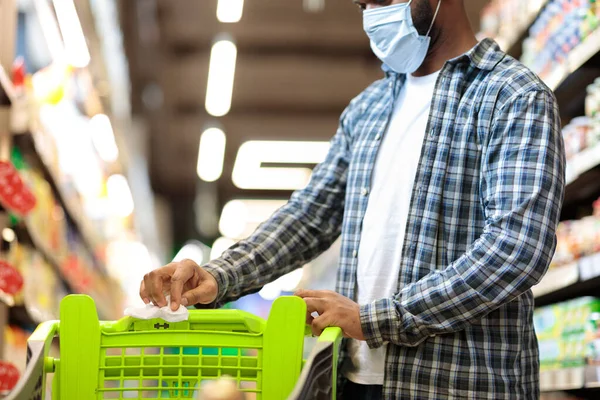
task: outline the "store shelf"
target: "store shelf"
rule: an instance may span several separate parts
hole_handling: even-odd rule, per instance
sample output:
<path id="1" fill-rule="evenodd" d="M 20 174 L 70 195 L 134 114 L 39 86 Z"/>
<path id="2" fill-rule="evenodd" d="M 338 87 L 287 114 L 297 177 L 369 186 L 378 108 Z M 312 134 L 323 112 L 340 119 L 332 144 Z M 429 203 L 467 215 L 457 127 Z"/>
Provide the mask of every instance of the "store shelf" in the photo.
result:
<path id="1" fill-rule="evenodd" d="M 548 271 L 540 283 L 532 288 L 533 294 L 537 298 L 553 293 L 566 288 L 578 282 L 580 278 L 579 267 L 578 263 L 573 263 L 571 264 L 551 269 Z"/>
<path id="2" fill-rule="evenodd" d="M 586 295 L 596 295 L 600 286 L 600 254 L 595 254 L 590 256 L 584 257 L 573 263 L 566 265 L 550 269 L 539 284 L 533 287 L 532 290 L 536 300 L 536 306 L 542 306 Z"/>
<path id="3" fill-rule="evenodd" d="M 596 146 L 586 149 L 572 157 L 567 163 L 566 172 L 566 184 L 568 185 L 574 181 L 582 174 L 599 165 L 600 165 L 600 144 L 596 145 Z"/>
<path id="4" fill-rule="evenodd" d="M 103 273 L 106 273 L 106 268 L 103 262 L 96 257 L 96 249 L 102 245 L 102 241 L 98 238 L 90 224 L 82 214 L 81 209 L 75 200 L 64 191 L 56 172 L 44 155 L 42 141 L 38 139 L 39 134 L 28 132 L 15 135 L 13 138 L 16 145 L 22 149 L 26 154 L 35 158 L 35 162 L 43 171 L 55 193 L 67 216 L 73 223 L 86 247 Z"/>
<path id="5" fill-rule="evenodd" d="M 584 366 L 544 371 L 540 372 L 540 388 L 542 392 L 564 391 L 584 389 L 588 388 L 593 389 L 600 388 L 600 366 Z"/>
<path id="6" fill-rule="evenodd" d="M 542 1 L 538 1 L 539 5 L 533 7 L 525 17 L 520 25 L 516 26 L 508 26 L 502 31 L 499 34 L 495 39 L 501 48 L 508 54 L 515 55 L 515 49 L 519 43 L 521 43 L 527 35 L 530 27 L 535 21 L 544 7 L 548 2 L 548 0 L 544 0 Z"/>
<path id="7" fill-rule="evenodd" d="M 556 90 L 565 80 L 569 76 L 580 68 L 593 57 L 600 52 L 600 29 L 597 29 L 581 43 L 570 52 L 564 64 L 558 65 L 554 69 L 552 74 L 544 78 L 545 83 L 553 90 Z"/>
<path id="8" fill-rule="evenodd" d="M 24 233 L 25 233 L 27 240 L 42 256 L 54 270 L 59 279 L 69 292 L 73 292 L 72 287 L 67 278 L 64 274 L 61 266 L 62 262 L 56 255 L 39 236 L 27 218 L 25 218 L 23 223 L 16 230 L 18 235 Z"/>
<path id="9" fill-rule="evenodd" d="M 15 95 L 15 91 L 11 81 L 9 77 L 6 73 L 3 67 L 0 64 L 0 97 L 7 100 L 10 105 Z M 6 103 L 3 100 L 2 103 Z"/>

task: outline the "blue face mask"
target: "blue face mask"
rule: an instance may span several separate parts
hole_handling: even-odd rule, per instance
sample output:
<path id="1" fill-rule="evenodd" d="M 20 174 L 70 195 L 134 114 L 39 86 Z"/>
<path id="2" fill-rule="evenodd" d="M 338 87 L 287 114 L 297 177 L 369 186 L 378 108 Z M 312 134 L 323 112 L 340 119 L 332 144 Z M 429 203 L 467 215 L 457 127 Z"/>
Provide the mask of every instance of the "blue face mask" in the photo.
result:
<path id="1" fill-rule="evenodd" d="M 439 11 L 441 0 L 439 0 L 435 14 L 429 30 L 425 36 L 420 35 L 414 26 L 410 6 L 412 0 L 402 3 L 363 11 L 363 19 L 364 29 L 370 39 L 371 47 L 376 56 L 393 70 L 398 73 L 413 73 L 421 66 L 426 56 L 430 42 L 429 34 Z"/>

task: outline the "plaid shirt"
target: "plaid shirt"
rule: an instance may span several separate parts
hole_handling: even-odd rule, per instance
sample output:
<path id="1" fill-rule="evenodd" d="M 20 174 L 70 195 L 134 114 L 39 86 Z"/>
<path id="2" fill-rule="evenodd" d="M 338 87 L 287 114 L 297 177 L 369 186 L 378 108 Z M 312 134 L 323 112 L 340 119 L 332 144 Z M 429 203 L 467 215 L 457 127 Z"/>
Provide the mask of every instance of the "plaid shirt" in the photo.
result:
<path id="1" fill-rule="evenodd" d="M 484 40 L 467 53 L 445 63 L 437 81 L 413 191 L 406 231 L 400 277 L 396 296 L 361 305 L 361 324 L 369 346 L 374 348 L 388 343 L 383 394 L 385 399 L 535 399 L 539 397 L 539 366 L 537 342 L 532 321 L 534 301 L 530 288 L 542 279 L 555 249 L 555 232 L 563 197 L 565 160 L 558 109 L 552 92 L 530 71 L 505 53 L 491 40 Z M 206 267 L 220 282 L 219 302 L 229 301 L 259 290 L 263 285 L 315 258 L 342 235 L 337 292 L 355 300 L 357 255 L 377 152 L 405 76 L 387 71 L 385 78 L 376 82 L 355 98 L 344 112 L 325 161 L 316 167 L 308 187 L 299 191 L 249 238 L 240 242 Z"/>

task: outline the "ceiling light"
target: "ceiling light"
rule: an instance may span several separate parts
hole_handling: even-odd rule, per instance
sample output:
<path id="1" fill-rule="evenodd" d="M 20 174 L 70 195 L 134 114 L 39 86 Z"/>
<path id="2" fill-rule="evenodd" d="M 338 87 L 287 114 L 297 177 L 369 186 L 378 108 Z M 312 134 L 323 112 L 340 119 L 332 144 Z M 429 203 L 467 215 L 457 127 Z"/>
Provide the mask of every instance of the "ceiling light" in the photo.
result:
<path id="1" fill-rule="evenodd" d="M 243 13 L 244 0 L 218 0 L 217 11 L 217 17 L 220 22 L 225 23 L 236 23 L 240 21 Z"/>
<path id="2" fill-rule="evenodd" d="M 221 237 L 216 240 L 213 244 L 212 249 L 211 247 L 210 257 L 211 259 L 215 259 L 221 256 L 229 247 L 233 246 L 236 242 L 235 240 L 229 238 Z"/>
<path id="3" fill-rule="evenodd" d="M 240 189 L 288 190 L 294 190 L 304 188 L 309 181 L 312 169 L 304 167 L 264 167 L 263 163 L 290 164 L 318 164 L 324 160 L 329 149 L 329 142 L 289 141 L 248 141 L 240 146 L 236 159 L 232 175 L 232 181 Z"/>
<path id="4" fill-rule="evenodd" d="M 91 129 L 91 135 L 93 144 L 97 151 L 101 159 L 108 163 L 112 163 L 117 160 L 119 153 L 115 140 L 114 134 L 110 120 L 105 114 L 98 114 L 90 119 Z"/>
<path id="5" fill-rule="evenodd" d="M 200 178 L 201 179 L 207 182 L 213 182 L 219 179 L 222 173 L 225 153 L 226 139 L 225 133 L 221 129 L 212 127 L 203 132 L 200 138 L 199 151 L 197 165 L 197 173 Z"/>
<path id="6" fill-rule="evenodd" d="M 14 230 L 13 230 L 9 228 L 4 228 L 2 231 L 2 237 L 4 241 L 9 242 L 9 243 L 14 241 L 16 237 Z"/>
<path id="7" fill-rule="evenodd" d="M 306 12 L 310 12 L 314 13 L 321 12 L 324 10 L 325 6 L 325 0 L 303 0 L 303 7 Z"/>
<path id="8" fill-rule="evenodd" d="M 90 63 L 90 55 L 83 32 L 81 25 L 73 0 L 53 0 L 53 2 L 65 46 L 66 56 L 66 61 L 71 65 L 77 68 L 84 68 Z"/>
<path id="9" fill-rule="evenodd" d="M 241 239 L 250 235 L 260 224 L 266 220 L 279 208 L 286 204 L 287 200 L 261 200 L 238 199 L 227 202 L 223 208 L 219 222 L 219 230 L 224 236 L 232 238 Z"/>
<path id="10" fill-rule="evenodd" d="M 230 40 L 223 39 L 216 42 L 212 48 L 209 69 L 207 89 L 205 106 L 208 113 L 216 117 L 221 117 L 227 114 L 231 107 L 232 93 L 234 81 L 237 53 L 236 45 Z"/>
<path id="11" fill-rule="evenodd" d="M 60 61 L 64 55 L 64 46 L 56 20 L 47 0 L 35 0 L 35 7 L 38 18 L 43 34 L 50 53 L 54 61 Z"/>
<path id="12" fill-rule="evenodd" d="M 110 176 L 107 181 L 107 192 L 109 207 L 113 215 L 124 218 L 132 214 L 134 208 L 134 204 L 130 189 L 127 180 L 123 175 L 117 174 Z"/>
<path id="13" fill-rule="evenodd" d="M 198 264 L 198 265 L 202 265 L 205 261 L 205 250 L 206 246 L 201 243 L 197 241 L 190 241 L 183 246 L 176 255 L 173 259 L 173 262 L 179 262 L 188 259 L 192 260 Z"/>

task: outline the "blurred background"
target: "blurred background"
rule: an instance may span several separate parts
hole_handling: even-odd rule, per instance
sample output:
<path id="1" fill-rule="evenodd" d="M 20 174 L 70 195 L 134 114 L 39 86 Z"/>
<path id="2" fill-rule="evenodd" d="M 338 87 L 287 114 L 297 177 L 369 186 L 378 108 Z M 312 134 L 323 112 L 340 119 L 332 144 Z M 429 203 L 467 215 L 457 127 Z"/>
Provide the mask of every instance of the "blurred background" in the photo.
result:
<path id="1" fill-rule="evenodd" d="M 58 301 L 68 293 L 89 293 L 97 302 L 101 319 L 119 319 L 125 306 L 137 303 L 140 278 L 153 268 L 187 257 L 205 263 L 251 232 L 309 180 L 311 169 L 324 158 L 342 111 L 352 98 L 383 74 L 362 27 L 361 11 L 348 0 L 0 0 L 0 229 L 3 235 L 0 256 L 0 327 L 7 334 L 1 335 L 0 360 L 10 361 L 17 371 L 25 369 L 25 339 L 40 321 L 58 318 Z M 600 288 L 600 213 L 596 199 L 600 194 L 600 79 L 600 6 L 593 0 L 492 0 L 465 1 L 471 22 L 480 39 L 492 36 L 504 50 L 533 69 L 554 90 L 560 105 L 569 165 L 567 190 L 556 258 L 545 280 L 535 290 L 539 308 L 535 319 L 542 351 L 542 385 L 549 398 L 593 398 L 597 379 L 595 365 L 600 363 L 596 342 L 600 305 L 593 296 Z M 334 288 L 338 244 L 317 260 L 232 305 L 266 317 L 272 300 L 299 287 Z M 0 376 L 0 393 L 11 386 Z"/>

